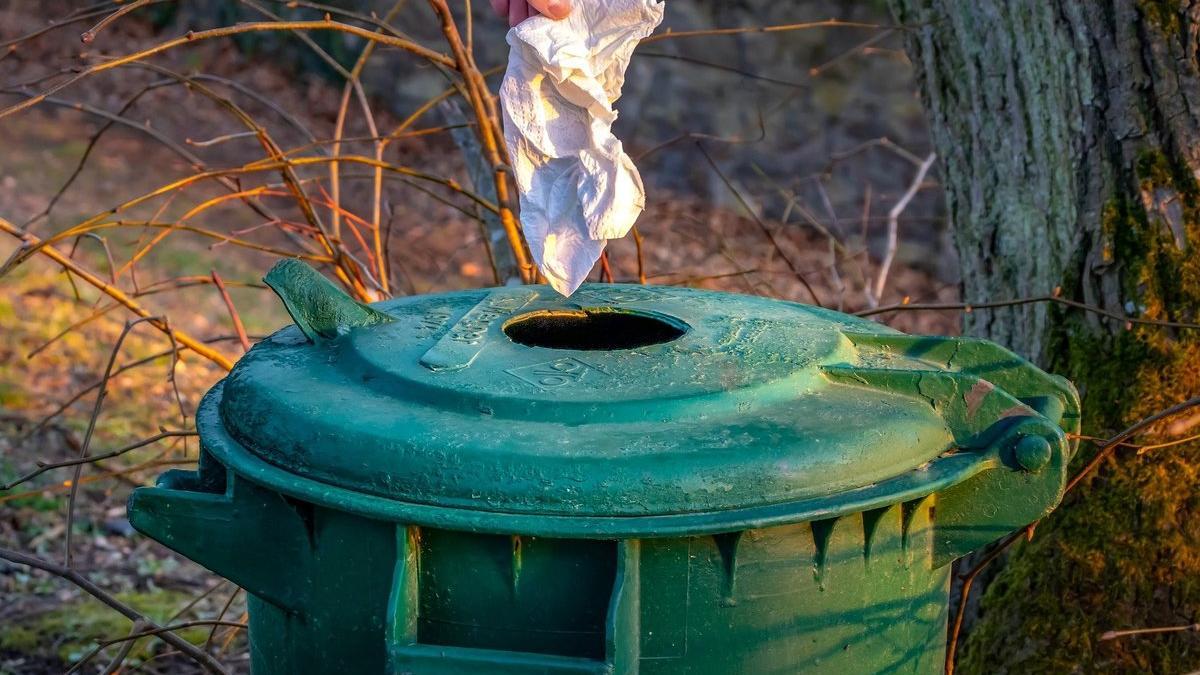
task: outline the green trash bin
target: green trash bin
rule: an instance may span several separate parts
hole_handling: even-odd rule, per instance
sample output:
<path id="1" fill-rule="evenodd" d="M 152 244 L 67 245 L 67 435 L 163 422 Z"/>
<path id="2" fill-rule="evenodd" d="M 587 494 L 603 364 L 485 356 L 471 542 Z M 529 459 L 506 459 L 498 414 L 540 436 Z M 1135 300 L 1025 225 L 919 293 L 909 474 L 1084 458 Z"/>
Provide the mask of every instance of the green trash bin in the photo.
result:
<path id="1" fill-rule="evenodd" d="M 944 656 L 950 562 L 1046 514 L 1060 500 L 1080 415 L 1074 387 L 989 342 L 964 338 L 916 337 L 829 310 L 761 298 L 679 288 L 589 284 L 567 301 L 546 287 L 522 286 L 403 298 L 368 306 L 355 303 L 305 264 L 286 260 L 266 277 L 296 321 L 253 348 L 205 398 L 198 413 L 202 452 L 196 472 L 171 471 L 130 497 L 129 516 L 135 528 L 242 586 L 249 594 L 251 659 L 256 675 L 312 673 L 519 674 L 938 673 Z"/>

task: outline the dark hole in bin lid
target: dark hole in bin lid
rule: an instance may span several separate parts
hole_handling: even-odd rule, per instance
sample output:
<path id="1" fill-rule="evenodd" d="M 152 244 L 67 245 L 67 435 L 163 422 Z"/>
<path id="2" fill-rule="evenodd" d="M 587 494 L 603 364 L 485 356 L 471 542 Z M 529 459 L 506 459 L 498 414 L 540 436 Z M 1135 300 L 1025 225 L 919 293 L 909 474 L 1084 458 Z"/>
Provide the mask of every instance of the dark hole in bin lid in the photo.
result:
<path id="1" fill-rule="evenodd" d="M 512 341 L 527 346 L 554 349 L 586 351 L 619 350 L 631 349 L 669 342 L 682 337 L 687 331 L 687 325 L 676 319 L 650 313 L 623 311 L 606 308 L 589 308 L 578 310 L 551 310 L 530 312 L 513 318 L 504 324 L 503 331 Z"/>

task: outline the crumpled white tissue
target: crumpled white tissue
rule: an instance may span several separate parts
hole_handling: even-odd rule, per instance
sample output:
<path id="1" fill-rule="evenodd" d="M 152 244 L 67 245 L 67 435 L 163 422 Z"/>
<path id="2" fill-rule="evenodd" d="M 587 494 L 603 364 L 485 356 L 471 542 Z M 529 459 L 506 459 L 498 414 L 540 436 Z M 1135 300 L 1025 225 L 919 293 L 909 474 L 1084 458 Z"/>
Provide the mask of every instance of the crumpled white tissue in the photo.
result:
<path id="1" fill-rule="evenodd" d="M 664 6 L 660 0 L 574 0 L 570 17 L 557 21 L 538 16 L 525 21 L 509 31 L 507 39 L 511 49 L 508 68 L 500 90 L 506 140 L 519 193 L 522 226 L 536 263 L 553 288 L 567 297 L 585 280 L 609 240 L 626 236 L 644 209 L 645 197 L 641 176 L 611 129 L 617 115 L 612 105 L 620 95 L 627 67 L 637 43 L 653 32 L 663 18 Z"/>

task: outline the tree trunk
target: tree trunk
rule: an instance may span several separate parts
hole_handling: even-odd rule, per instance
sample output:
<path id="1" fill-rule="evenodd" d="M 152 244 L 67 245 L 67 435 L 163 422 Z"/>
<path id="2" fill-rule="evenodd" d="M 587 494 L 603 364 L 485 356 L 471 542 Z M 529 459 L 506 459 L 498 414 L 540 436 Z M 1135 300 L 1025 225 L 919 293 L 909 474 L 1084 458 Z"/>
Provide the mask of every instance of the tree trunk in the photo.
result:
<path id="1" fill-rule="evenodd" d="M 910 27 L 908 51 L 918 71 L 947 192 L 947 203 L 961 260 L 964 298 L 974 301 L 1009 299 L 1055 293 L 1125 315 L 1190 322 L 1200 318 L 1200 259 L 1192 250 L 1200 240 L 1200 1 L 1184 0 L 890 0 L 898 21 Z M 1200 640 L 1190 633 L 1099 641 L 1106 630 L 1195 623 L 1200 617 L 1200 449 L 1191 444 L 1145 453 L 1119 452 L 1016 552 L 985 594 L 977 621 L 961 649 L 960 672 L 1183 672 L 1200 669 Z M 1134 420 L 1200 392 L 1200 335 L 1195 331 L 1136 326 L 1053 305 L 1035 304 L 967 314 L 966 331 L 996 340 L 1075 380 L 1084 395 L 1085 430 L 1103 437 Z M 1200 422 L 1196 417 L 1165 424 L 1158 433 L 1180 435 Z"/>

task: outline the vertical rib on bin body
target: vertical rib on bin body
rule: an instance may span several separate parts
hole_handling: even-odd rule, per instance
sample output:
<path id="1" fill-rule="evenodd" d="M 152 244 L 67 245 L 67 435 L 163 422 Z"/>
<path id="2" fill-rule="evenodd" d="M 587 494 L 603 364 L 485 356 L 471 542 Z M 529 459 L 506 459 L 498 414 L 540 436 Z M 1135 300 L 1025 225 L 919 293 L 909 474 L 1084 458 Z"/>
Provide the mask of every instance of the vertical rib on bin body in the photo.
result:
<path id="1" fill-rule="evenodd" d="M 700 291 L 609 285 L 587 286 L 568 303 L 543 287 L 520 287 L 393 300 L 367 308 L 338 297 L 294 265 L 273 280 L 298 323 L 256 346 L 204 400 L 197 418 L 203 449 L 199 472 L 172 472 L 132 496 L 129 515 L 137 528 L 248 589 L 252 659 L 255 673 L 360 673 L 936 673 L 943 659 L 949 562 L 1045 514 L 1060 498 L 1079 408 L 1073 388 L 992 344 L 965 339 L 911 337 L 844 315 L 789 303 Z"/>

